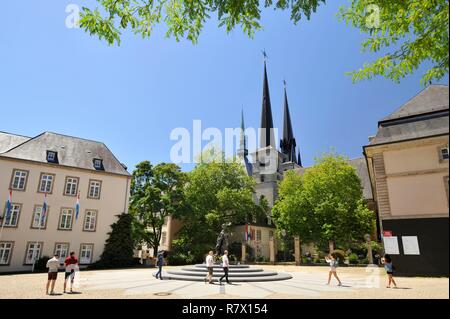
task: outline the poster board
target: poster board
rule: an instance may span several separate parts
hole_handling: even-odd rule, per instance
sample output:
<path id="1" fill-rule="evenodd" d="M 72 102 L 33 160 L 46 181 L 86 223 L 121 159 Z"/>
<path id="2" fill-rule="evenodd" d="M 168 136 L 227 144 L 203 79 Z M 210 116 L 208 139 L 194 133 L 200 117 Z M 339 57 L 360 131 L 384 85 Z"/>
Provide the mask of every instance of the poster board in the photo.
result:
<path id="1" fill-rule="evenodd" d="M 402 236 L 402 241 L 404 254 L 407 255 L 420 255 L 420 250 L 417 236 Z"/>
<path id="2" fill-rule="evenodd" d="M 384 246 L 385 252 L 386 254 L 395 255 L 399 255 L 400 253 L 399 251 L 398 238 L 397 236 L 393 236 L 391 237 L 383 237 Z"/>

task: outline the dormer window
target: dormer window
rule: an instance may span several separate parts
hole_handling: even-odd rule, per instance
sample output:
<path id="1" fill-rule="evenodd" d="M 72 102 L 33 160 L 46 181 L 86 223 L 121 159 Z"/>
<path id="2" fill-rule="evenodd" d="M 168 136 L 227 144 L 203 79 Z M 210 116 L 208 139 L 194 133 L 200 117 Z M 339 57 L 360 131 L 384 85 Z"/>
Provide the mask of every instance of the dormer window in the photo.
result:
<path id="1" fill-rule="evenodd" d="M 102 159 L 94 159 L 93 162 L 94 168 L 97 170 L 101 170 L 105 169 L 103 167 L 103 163 Z"/>
<path id="2" fill-rule="evenodd" d="M 58 161 L 57 152 L 53 151 L 47 151 L 47 162 L 52 163 L 58 163 Z"/>

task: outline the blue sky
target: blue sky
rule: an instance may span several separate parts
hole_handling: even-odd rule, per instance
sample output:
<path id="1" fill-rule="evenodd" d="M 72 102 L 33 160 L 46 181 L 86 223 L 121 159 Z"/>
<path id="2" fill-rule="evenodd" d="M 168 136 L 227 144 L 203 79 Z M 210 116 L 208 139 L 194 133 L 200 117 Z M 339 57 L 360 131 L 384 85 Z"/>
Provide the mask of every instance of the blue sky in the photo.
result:
<path id="1" fill-rule="evenodd" d="M 336 13 L 344 1 L 331 1 L 320 8 L 310 21 L 305 20 L 296 26 L 290 21 L 288 12 L 265 10 L 262 17 L 263 31 L 258 32 L 254 39 L 249 39 L 238 29 L 229 34 L 217 27 L 217 20 L 212 20 L 206 25 L 196 46 L 185 40 L 180 42 L 165 38 L 163 28 L 157 28 L 149 40 L 126 33 L 120 47 L 108 45 L 78 29 L 68 29 L 65 25 L 65 9 L 68 4 L 92 5 L 94 1 L 75 1 L 50 0 L 42 1 L 6 1 L 2 6 L 3 15 L 0 21 L 0 130 L 30 136 L 49 131 L 103 141 L 131 170 L 138 161 L 149 160 L 153 163 L 170 160 L 170 150 L 175 142 L 170 140 L 170 132 L 177 127 L 192 129 L 192 120 L 201 119 L 203 127 L 238 127 L 240 123 L 240 112 L 243 105 L 247 126 L 258 127 L 260 119 L 263 68 L 261 51 L 265 48 L 269 56 L 268 65 L 269 82 L 275 126 L 282 127 L 283 77 L 288 83 L 288 96 L 295 133 L 305 166 L 311 165 L 315 156 L 331 147 L 351 158 L 362 156 L 362 146 L 367 143 L 367 137 L 376 133 L 377 121 L 394 110 L 421 90 L 420 79 L 425 69 L 421 69 L 398 84 L 382 78 L 353 84 L 345 72 L 358 68 L 366 61 L 372 60 L 375 56 L 360 53 L 360 43 L 364 36 L 357 30 L 337 20 Z M 182 165 L 185 170 L 191 169 L 191 165 Z M 449 84 L 447 76 L 441 83 Z"/>

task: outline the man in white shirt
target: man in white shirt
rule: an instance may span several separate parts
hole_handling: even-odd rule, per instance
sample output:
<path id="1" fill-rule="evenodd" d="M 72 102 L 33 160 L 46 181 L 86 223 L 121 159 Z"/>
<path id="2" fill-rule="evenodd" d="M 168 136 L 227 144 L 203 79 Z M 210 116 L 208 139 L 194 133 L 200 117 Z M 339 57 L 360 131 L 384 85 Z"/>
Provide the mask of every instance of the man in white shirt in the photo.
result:
<path id="1" fill-rule="evenodd" d="M 222 265 L 224 273 L 224 274 L 219 280 L 220 285 L 222 285 L 222 281 L 225 277 L 227 283 L 230 284 L 228 276 L 229 269 L 229 265 L 228 252 L 226 249 L 224 252 L 224 254 L 222 257 Z"/>
<path id="2" fill-rule="evenodd" d="M 214 252 L 212 251 L 210 251 L 207 256 L 206 259 L 206 265 L 208 272 L 207 276 L 205 278 L 205 284 L 208 280 L 209 284 L 212 284 L 213 274 L 214 260 L 213 255 L 214 257 Z"/>
<path id="3" fill-rule="evenodd" d="M 49 269 L 48 274 L 48 279 L 46 287 L 46 292 L 47 296 L 49 294 L 48 291 L 51 283 L 51 290 L 50 295 L 54 295 L 54 289 L 57 278 L 60 263 L 59 259 L 59 255 L 55 254 L 54 257 L 48 260 L 46 266 Z"/>

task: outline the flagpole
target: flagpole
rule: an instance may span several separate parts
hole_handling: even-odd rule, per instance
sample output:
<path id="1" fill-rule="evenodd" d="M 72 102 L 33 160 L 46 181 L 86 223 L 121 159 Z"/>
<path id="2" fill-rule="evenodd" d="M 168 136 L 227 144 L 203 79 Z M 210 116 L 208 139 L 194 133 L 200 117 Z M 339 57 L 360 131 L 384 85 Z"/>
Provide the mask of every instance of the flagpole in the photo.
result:
<path id="1" fill-rule="evenodd" d="M 34 272 L 36 261 L 36 248 L 39 244 L 39 242 L 37 240 L 35 243 L 35 248 L 33 251 L 33 258 L 32 269 L 32 273 Z M 41 213 L 39 217 L 39 221 L 38 230 L 40 234 L 40 232 L 42 223 L 42 219 L 44 212 L 44 206 L 42 207 Z M 44 204 L 45 206 L 46 204 L 46 197 L 47 193 L 45 191 L 44 196 Z M 45 217 L 46 219 L 46 216 L 44 216 Z M 45 223 L 45 218 L 44 220 Z M 46 208 L 45 209 L 46 211 Z"/>
<path id="2" fill-rule="evenodd" d="M 11 208 L 7 205 L 5 214 L 2 217 L 2 225 L 0 231 L 0 240 L 1 240 L 4 227 L 6 220 L 6 216 L 7 218 L 9 214 L 10 215 L 11 211 L 10 213 Z M 10 204 L 12 207 L 12 190 L 13 189 L 9 188 L 9 193 L 8 202 L 10 202 L 9 206 Z"/>

